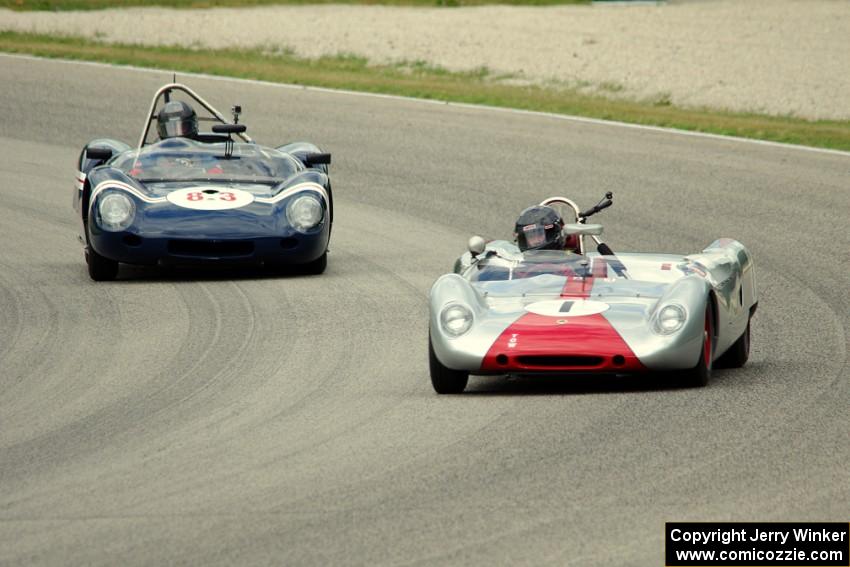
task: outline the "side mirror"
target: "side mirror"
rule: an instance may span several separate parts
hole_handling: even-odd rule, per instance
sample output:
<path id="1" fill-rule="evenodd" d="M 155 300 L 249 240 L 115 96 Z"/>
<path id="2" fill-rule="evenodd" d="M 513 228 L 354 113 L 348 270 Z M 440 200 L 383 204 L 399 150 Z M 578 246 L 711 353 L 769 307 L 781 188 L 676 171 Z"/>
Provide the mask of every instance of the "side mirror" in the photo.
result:
<path id="1" fill-rule="evenodd" d="M 87 147 L 86 150 L 86 158 L 92 160 L 106 161 L 112 157 L 113 153 L 111 149 L 103 147 Z"/>
<path id="2" fill-rule="evenodd" d="M 212 132 L 220 134 L 239 134 L 243 133 L 247 130 L 247 126 L 244 124 L 217 124 L 212 126 Z"/>
<path id="3" fill-rule="evenodd" d="M 307 167 L 311 167 L 315 165 L 327 165 L 331 164 L 331 153 L 309 153 L 304 156 L 303 161 Z"/>
<path id="4" fill-rule="evenodd" d="M 590 236 L 600 236 L 603 232 L 603 226 L 600 224 L 577 224 L 566 224 L 564 228 L 564 233 L 569 235 Z"/>
<path id="5" fill-rule="evenodd" d="M 486 242 L 482 236 L 475 235 L 469 238 L 468 245 L 468 249 L 472 256 L 474 257 L 484 252 L 486 246 Z"/>

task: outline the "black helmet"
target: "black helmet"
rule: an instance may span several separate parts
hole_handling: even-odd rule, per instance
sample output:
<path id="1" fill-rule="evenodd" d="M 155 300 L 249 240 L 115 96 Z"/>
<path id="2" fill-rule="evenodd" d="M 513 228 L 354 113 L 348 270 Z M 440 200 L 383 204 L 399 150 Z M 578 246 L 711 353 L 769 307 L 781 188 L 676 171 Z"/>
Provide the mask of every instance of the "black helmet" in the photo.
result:
<path id="1" fill-rule="evenodd" d="M 157 118 L 158 126 L 158 132 L 161 139 L 177 137 L 186 137 L 191 138 L 196 136 L 198 132 L 198 123 L 196 114 L 193 108 L 187 103 L 180 101 L 172 101 L 165 104 L 159 113 Z"/>
<path id="2" fill-rule="evenodd" d="M 563 218 L 551 207 L 537 205 L 523 210 L 516 222 L 515 228 L 516 240 L 520 251 L 533 250 L 564 250 L 565 239 L 562 231 L 564 224 Z"/>

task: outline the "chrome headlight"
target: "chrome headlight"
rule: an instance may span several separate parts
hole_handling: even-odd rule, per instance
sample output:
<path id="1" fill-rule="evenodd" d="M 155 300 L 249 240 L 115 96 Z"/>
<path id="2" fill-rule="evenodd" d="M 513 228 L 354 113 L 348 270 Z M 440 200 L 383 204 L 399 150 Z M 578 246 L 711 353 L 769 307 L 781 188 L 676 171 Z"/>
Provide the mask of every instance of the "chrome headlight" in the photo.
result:
<path id="1" fill-rule="evenodd" d="M 473 320 L 473 313 L 469 308 L 461 304 L 456 303 L 445 306 L 442 311 L 440 317 L 441 326 L 444 332 L 451 337 L 458 337 L 468 332 L 471 327 Z"/>
<path id="2" fill-rule="evenodd" d="M 666 335 L 672 334 L 680 330 L 683 326 L 687 318 L 687 312 L 683 306 L 676 304 L 668 304 L 658 311 L 655 320 L 655 328 L 656 332 Z"/>
<path id="3" fill-rule="evenodd" d="M 105 231 L 116 232 L 124 230 L 132 223 L 135 212 L 135 205 L 132 199 L 120 192 L 110 192 L 100 199 L 98 205 L 98 210 L 100 218 L 99 224 Z"/>
<path id="4" fill-rule="evenodd" d="M 311 195 L 302 195 L 292 200 L 287 204 L 286 213 L 289 224 L 296 230 L 300 232 L 305 232 L 317 226 L 323 219 L 324 212 L 321 202 L 315 197 Z"/>

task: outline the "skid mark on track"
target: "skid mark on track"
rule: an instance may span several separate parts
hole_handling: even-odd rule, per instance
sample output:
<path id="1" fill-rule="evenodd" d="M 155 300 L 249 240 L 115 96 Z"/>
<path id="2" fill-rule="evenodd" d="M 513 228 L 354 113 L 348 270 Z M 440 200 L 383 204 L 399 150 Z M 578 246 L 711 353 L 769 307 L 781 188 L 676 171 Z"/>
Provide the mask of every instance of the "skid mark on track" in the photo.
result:
<path id="1" fill-rule="evenodd" d="M 23 315 L 20 295 L 16 290 L 11 280 L 3 275 L 11 272 L 11 267 L 7 264 L 0 264 L 0 330 L 0 379 L 0 397 L 7 397 L 6 390 L 12 382 L 12 376 L 4 362 L 5 358 L 15 350 L 22 333 Z"/>

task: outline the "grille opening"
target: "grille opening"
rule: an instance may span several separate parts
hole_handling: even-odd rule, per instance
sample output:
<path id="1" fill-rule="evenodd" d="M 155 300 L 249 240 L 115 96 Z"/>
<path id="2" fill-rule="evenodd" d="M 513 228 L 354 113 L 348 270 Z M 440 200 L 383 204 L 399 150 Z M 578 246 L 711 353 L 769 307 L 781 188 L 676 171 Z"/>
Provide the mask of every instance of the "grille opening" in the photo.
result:
<path id="1" fill-rule="evenodd" d="M 603 358 L 598 356 L 557 356 L 535 355 L 526 355 L 517 357 L 518 362 L 522 365 L 526 366 L 547 367 L 593 367 L 603 364 Z"/>
<path id="2" fill-rule="evenodd" d="M 287 237 L 280 240 L 280 246 L 285 249 L 291 249 L 295 248 L 298 244 L 298 239 L 291 237 Z"/>
<path id="3" fill-rule="evenodd" d="M 142 238 L 137 235 L 133 234 L 128 234 L 123 237 L 123 241 L 125 245 L 133 247 L 141 246 L 142 242 Z"/>
<path id="4" fill-rule="evenodd" d="M 496 358 L 496 362 L 501 365 L 506 365 L 508 362 L 508 358 L 507 356 L 503 354 L 499 354 Z"/>
<path id="5" fill-rule="evenodd" d="M 252 241 L 236 240 L 227 240 L 223 241 L 209 240 L 169 240 L 168 245 L 168 250 L 170 254 L 181 256 L 208 257 L 232 257 L 247 256 L 252 254 L 254 250 L 254 244 Z"/>
<path id="6" fill-rule="evenodd" d="M 625 357 L 621 355 L 615 355 L 612 359 L 613 364 L 616 366 L 621 366 L 625 364 Z"/>

